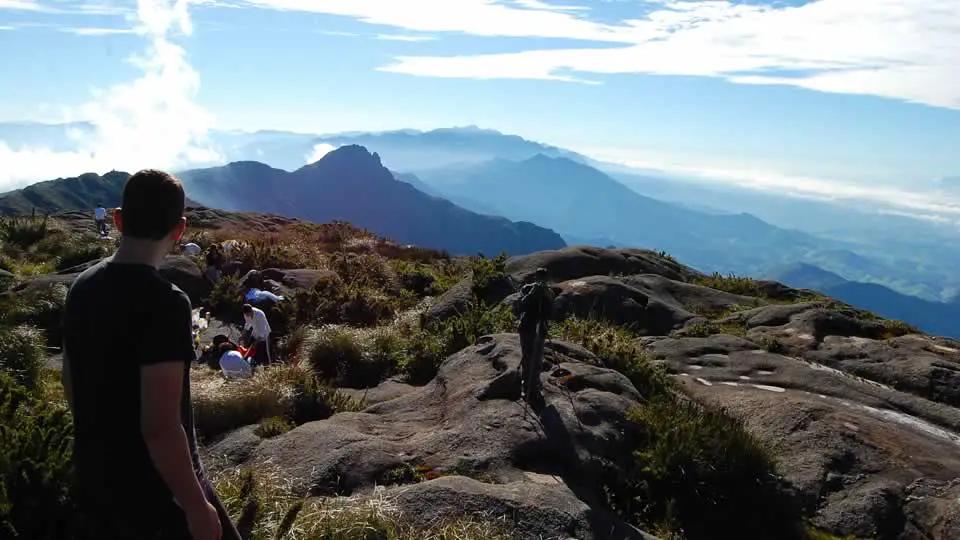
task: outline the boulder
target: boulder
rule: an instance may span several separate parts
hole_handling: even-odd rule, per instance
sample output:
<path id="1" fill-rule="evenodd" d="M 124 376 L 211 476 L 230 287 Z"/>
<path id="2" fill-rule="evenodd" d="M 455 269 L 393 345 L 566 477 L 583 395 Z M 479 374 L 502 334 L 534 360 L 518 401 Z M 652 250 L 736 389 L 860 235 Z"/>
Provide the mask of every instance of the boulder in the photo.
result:
<path id="1" fill-rule="evenodd" d="M 678 281 L 691 281 L 703 274 L 668 258 L 659 255 L 654 251 L 639 249 L 606 249 L 590 246 L 571 246 L 559 250 L 543 251 L 511 258 L 506 264 L 506 273 L 518 281 L 523 282 L 539 267 L 547 268 L 551 281 L 564 281 L 598 275 L 603 276 L 645 274 L 654 274 Z"/>
<path id="2" fill-rule="evenodd" d="M 799 495 L 814 524 L 834 534 L 886 540 L 909 538 L 948 538 L 939 531 L 955 531 L 958 515 L 955 501 L 946 505 L 948 490 L 931 490 L 922 501 L 911 499 L 912 485 L 930 483 L 942 486 L 960 477 L 960 411 L 951 406 L 816 362 L 816 355 L 800 356 L 772 353 L 745 339 L 721 334 L 703 338 L 648 338 L 642 341 L 650 357 L 662 362 L 696 400 L 719 405 L 743 419 L 747 428 L 773 448 L 780 460 L 780 470 Z M 856 338 L 872 351 L 862 359 L 885 357 L 874 352 L 874 347 L 891 347 L 881 342 Z M 769 322 L 782 322 L 783 313 L 765 318 Z M 913 343 L 914 355 L 921 345 Z M 794 315 L 793 321 L 808 319 Z"/>
<path id="3" fill-rule="evenodd" d="M 578 538 L 607 538 L 610 530 L 627 531 L 626 524 L 601 512 L 594 468 L 599 460 L 615 465 L 630 459 L 623 442 L 627 410 L 642 398 L 624 375 L 599 366 L 597 358 L 580 347 L 556 341 L 547 342 L 542 377 L 545 405 L 538 415 L 519 399 L 520 346 L 516 334 L 484 336 L 476 346 L 469 347 L 445 360 L 434 380 L 424 387 L 406 388 L 360 412 L 337 414 L 328 419 L 304 424 L 289 432 L 260 442 L 250 454 L 249 463 L 269 461 L 290 476 L 303 492 L 315 495 L 346 495 L 367 493 L 377 485 L 392 484 L 399 471 L 422 470 L 441 475 L 464 476 L 483 481 L 446 480 L 405 492 L 408 506 L 421 495 L 434 501 L 422 511 L 454 512 L 458 493 L 464 498 L 459 508 L 466 513 L 481 511 L 499 512 L 507 507 L 522 509 L 531 516 L 524 530 L 537 531 L 556 526 Z M 554 476 L 551 489 L 532 479 Z M 626 535 L 617 538 L 643 538 Z"/>
<path id="4" fill-rule="evenodd" d="M 181 256 L 168 256 L 160 266 L 159 271 L 161 275 L 185 292 L 195 306 L 199 306 L 204 298 L 208 295 L 211 289 L 211 284 L 202 274 L 201 270 L 192 258 Z"/>
<path id="5" fill-rule="evenodd" d="M 547 538 L 593 540 L 656 540 L 656 538 L 591 507 L 576 497 L 560 478 L 530 473 L 527 480 L 503 484 L 490 484 L 459 476 L 443 477 L 422 483 L 396 488 L 387 492 L 405 515 L 417 515 L 418 522 L 434 522 L 450 516 L 508 516 L 512 518 L 509 524 L 521 538 Z"/>

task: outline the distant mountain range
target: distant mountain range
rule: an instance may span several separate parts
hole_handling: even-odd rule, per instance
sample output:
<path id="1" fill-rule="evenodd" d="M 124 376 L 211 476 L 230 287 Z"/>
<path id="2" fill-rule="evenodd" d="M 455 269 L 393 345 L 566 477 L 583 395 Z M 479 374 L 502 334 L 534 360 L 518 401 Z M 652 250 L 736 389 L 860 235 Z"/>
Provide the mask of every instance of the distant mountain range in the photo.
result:
<path id="1" fill-rule="evenodd" d="M 179 174 L 191 199 L 201 204 L 222 209 L 273 213 L 319 222 L 343 220 L 401 242 L 447 250 L 454 254 L 497 254 L 503 251 L 511 255 L 563 247 L 567 244 L 557 233 L 531 223 L 510 221 L 502 217 L 483 215 L 463 209 L 448 201 L 422 193 L 408 184 L 395 179 L 392 173 L 381 164 L 379 157 L 362 147 L 353 145 L 339 148 L 315 163 L 289 173 L 257 162 L 239 162 L 220 167 L 184 171 Z M 129 176 L 126 172 L 112 172 L 103 176 L 84 174 L 79 177 L 43 182 L 0 196 L 0 213 L 28 213 L 34 208 L 43 212 L 91 209 L 98 200 L 108 205 L 119 205 L 123 184 Z"/>
<path id="2" fill-rule="evenodd" d="M 667 251 L 702 270 L 754 274 L 765 271 L 773 266 L 802 259 L 811 252 L 842 247 L 841 243 L 823 240 L 801 232 L 775 227 L 749 214 L 723 214 L 702 212 L 640 195 L 597 169 L 564 157 L 552 157 L 539 154 L 523 160 L 496 159 L 474 164 L 465 164 L 417 173 L 417 179 L 453 202 L 471 210 L 531 221 L 558 231 L 569 241 L 587 239 L 617 246 L 640 246 Z"/>
<path id="3" fill-rule="evenodd" d="M 905 295 L 879 284 L 849 281 L 838 275 L 815 266 L 801 263 L 772 271 L 766 277 L 796 288 L 806 288 L 819 291 L 826 295 L 858 307 L 872 311 L 886 318 L 904 320 L 931 334 L 960 338 L 960 304 L 930 301 L 911 296 Z"/>
<path id="4" fill-rule="evenodd" d="M 378 154 L 396 178 L 426 194 L 446 198 L 477 213 L 536 223 L 560 232 L 568 243 L 591 243 L 603 245 L 647 245 L 672 252 L 704 269 L 761 275 L 773 268 L 798 262 L 809 263 L 855 281 L 881 284 L 902 293 L 934 301 L 954 298 L 960 291 L 960 275 L 954 271 L 960 263 L 960 232 L 953 224 L 880 213 L 879 208 L 859 201 L 812 200 L 650 169 L 644 170 L 598 161 L 570 150 L 487 129 L 469 126 L 425 131 L 413 130 L 319 134 L 266 130 L 251 132 L 212 131 L 207 138 L 224 159 L 212 164 L 255 161 L 287 171 L 296 171 L 330 148 L 359 144 Z M 94 126 L 84 122 L 56 125 L 24 123 L 0 123 L 0 140 L 12 148 L 42 147 L 57 151 L 76 150 L 82 140 L 94 132 Z M 479 182 L 500 171 L 511 176 L 512 181 L 487 184 L 488 190 L 459 186 L 457 174 Z M 551 201 L 528 209 L 514 199 L 528 185 L 529 201 Z M 948 178 L 940 182 L 944 193 L 957 183 Z M 551 168 L 542 158 L 561 159 Z M 535 177 L 548 171 L 552 179 Z M 533 182 L 524 180 L 530 171 Z M 565 207 L 557 203 L 568 197 Z M 597 181 L 598 189 L 586 184 Z"/>

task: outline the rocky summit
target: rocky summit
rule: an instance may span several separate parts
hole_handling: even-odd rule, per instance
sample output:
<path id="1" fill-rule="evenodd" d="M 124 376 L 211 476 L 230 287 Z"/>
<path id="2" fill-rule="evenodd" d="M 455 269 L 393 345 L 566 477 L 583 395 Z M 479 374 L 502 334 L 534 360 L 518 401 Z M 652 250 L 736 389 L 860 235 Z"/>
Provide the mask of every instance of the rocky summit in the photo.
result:
<path id="1" fill-rule="evenodd" d="M 236 312 L 251 281 L 286 298 L 265 308 L 280 337 L 277 352 L 280 363 L 243 380 L 224 380 L 207 354 L 192 371 L 195 415 L 210 476 L 247 538 L 480 539 L 831 539 L 920 540 L 960 538 L 960 342 L 929 335 L 811 291 L 766 281 L 701 273 L 659 251 L 578 246 L 510 258 L 461 258 L 399 245 L 357 229 L 202 209 L 193 211 L 202 228 L 189 238 L 204 246 L 230 238 L 239 240 L 234 273 L 213 287 L 203 279 L 203 258 L 171 256 L 162 271 L 213 316 L 200 341 L 207 345 L 217 334 L 237 336 Z M 55 346 L 57 293 L 103 254 L 95 250 L 85 260 L 63 247 L 77 262 L 26 275 L 38 250 L 50 250 L 51 241 L 7 256 L 0 356 L 4 370 L 34 353 L 52 367 L 43 345 Z M 68 456 L 29 435 L 40 428 L 16 418 L 51 418 L 62 399 L 48 380 L 19 414 L 5 418 L 20 435 L 0 465 L 26 459 L 49 473 L 33 485 L 4 480 L 9 505 L 0 505 L 0 518 L 37 537 L 74 538 L 50 532 L 55 523 L 73 524 L 66 513 L 39 523 L 23 497 L 60 493 L 60 506 L 68 507 L 69 482 L 57 475 Z M 520 399 L 520 348 L 514 312 L 520 286 L 539 267 L 547 268 L 555 312 L 544 351 L 542 407 L 531 407 Z M 72 246 L 87 234 L 67 215 L 52 238 L 69 238 Z M 21 368 L 4 388 L 34 384 Z M 38 325 L 47 336 L 30 334 Z"/>

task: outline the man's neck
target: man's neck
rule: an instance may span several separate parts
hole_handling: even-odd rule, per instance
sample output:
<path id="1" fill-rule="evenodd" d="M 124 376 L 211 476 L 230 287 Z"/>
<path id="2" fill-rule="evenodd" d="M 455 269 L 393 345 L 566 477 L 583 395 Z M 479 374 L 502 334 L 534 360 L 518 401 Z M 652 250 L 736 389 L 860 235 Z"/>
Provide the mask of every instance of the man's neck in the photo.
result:
<path id="1" fill-rule="evenodd" d="M 112 259 L 112 262 L 123 264 L 144 264 L 159 268 L 164 259 L 169 248 L 166 242 L 162 242 L 126 237 L 122 237 L 118 248 Z"/>

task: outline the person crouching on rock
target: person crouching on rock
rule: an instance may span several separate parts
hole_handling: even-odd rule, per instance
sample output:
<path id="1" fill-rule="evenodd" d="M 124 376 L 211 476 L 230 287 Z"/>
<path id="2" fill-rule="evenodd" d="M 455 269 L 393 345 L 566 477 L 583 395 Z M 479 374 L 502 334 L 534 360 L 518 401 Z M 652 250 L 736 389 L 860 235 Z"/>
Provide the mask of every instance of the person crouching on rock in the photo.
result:
<path id="1" fill-rule="evenodd" d="M 91 529 L 80 537 L 122 540 L 163 539 L 230 540 L 241 538 L 206 475 L 198 451 L 191 400 L 190 369 L 196 355 L 191 334 L 192 308 L 189 296 L 159 273 L 159 265 L 185 232 L 185 195 L 181 183 L 167 172 L 143 169 L 126 180 L 121 207 L 113 214 L 120 241 L 117 252 L 80 274 L 70 287 L 64 307 L 62 380 L 74 422 L 73 463 L 79 510 Z"/>
<path id="2" fill-rule="evenodd" d="M 228 341 L 220 344 L 218 349 L 220 356 L 219 361 L 219 365 L 222 374 L 226 379 L 241 378 L 249 378 L 253 376 L 253 369 L 251 365 L 239 350 L 236 344 Z"/>
<path id="3" fill-rule="evenodd" d="M 245 321 L 245 331 L 249 331 L 250 337 L 250 349 L 244 357 L 250 359 L 253 366 L 265 365 L 269 365 L 271 361 L 269 347 L 269 340 L 271 329 L 265 313 L 261 310 L 253 307 L 249 304 L 244 304 L 242 310 Z"/>
<path id="4" fill-rule="evenodd" d="M 540 391 L 540 374 L 542 367 L 544 342 L 547 334 L 547 325 L 551 316 L 554 296 L 547 283 L 547 270 L 539 267 L 534 273 L 532 281 L 521 288 L 519 303 L 519 319 L 518 332 L 520 336 L 522 358 L 520 367 L 521 383 L 521 394 L 530 405 L 540 404 L 542 398 Z"/>

